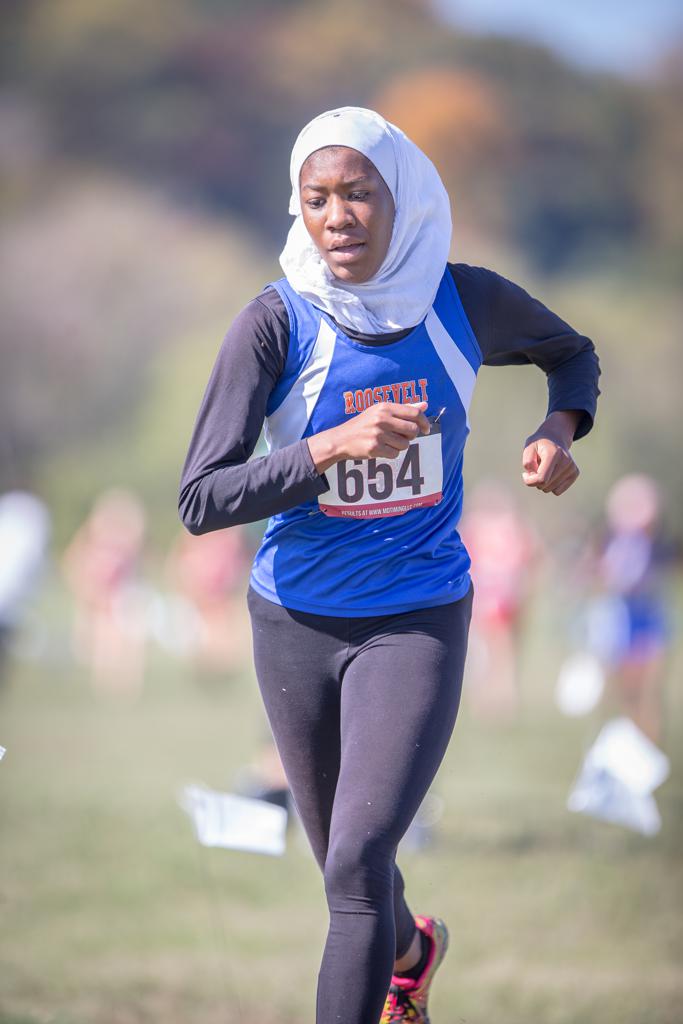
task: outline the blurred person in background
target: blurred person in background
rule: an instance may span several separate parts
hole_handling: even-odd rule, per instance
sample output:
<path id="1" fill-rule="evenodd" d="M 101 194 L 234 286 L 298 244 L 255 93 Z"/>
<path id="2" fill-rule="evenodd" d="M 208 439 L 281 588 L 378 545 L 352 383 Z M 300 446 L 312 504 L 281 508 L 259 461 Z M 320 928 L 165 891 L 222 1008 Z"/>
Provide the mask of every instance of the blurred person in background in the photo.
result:
<path id="1" fill-rule="evenodd" d="M 74 600 L 72 642 L 74 657 L 88 667 L 95 691 L 130 697 L 138 696 L 143 686 L 147 624 L 147 602 L 142 580 L 142 563 L 145 546 L 146 515 L 143 504 L 135 494 L 122 488 L 112 488 L 99 495 L 85 521 L 78 530 L 63 554 L 62 567 Z"/>
<path id="2" fill-rule="evenodd" d="M 605 664 L 611 684 L 608 695 L 654 743 L 660 744 L 662 733 L 663 675 L 671 637 L 666 582 L 674 561 L 674 548 L 665 539 L 661 525 L 661 495 L 656 481 L 644 474 L 630 474 L 619 479 L 608 492 L 605 505 L 605 526 L 601 537 L 592 550 L 592 576 L 600 595 L 588 605 L 587 616 L 590 642 Z"/>
<path id="3" fill-rule="evenodd" d="M 4 682 L 12 641 L 24 618 L 27 604 L 34 593 L 45 565 L 51 528 L 49 511 L 43 501 L 30 491 L 16 489 L 0 495 L 0 685 Z"/>
<path id="4" fill-rule="evenodd" d="M 465 692 L 474 711 L 486 717 L 511 717 L 519 707 L 520 695 L 517 674 L 523 615 L 531 593 L 540 550 L 540 542 L 535 531 L 518 511 L 513 497 L 503 485 L 495 481 L 482 481 L 473 490 L 458 530 L 471 558 L 471 572 L 476 594 L 471 623 Z"/>
<path id="5" fill-rule="evenodd" d="M 291 791 L 325 883 L 330 923 L 318 980 L 316 1024 L 427 1023 L 428 990 L 448 945 L 448 929 L 438 917 L 413 914 L 404 898 L 404 879 L 395 862 L 397 847 L 414 818 L 446 752 L 458 710 L 472 602 L 468 555 L 456 529 L 462 506 L 462 456 L 469 428 L 467 411 L 479 365 L 537 364 L 548 374 L 550 399 L 546 420 L 524 443 L 522 480 L 528 487 L 561 496 L 579 475 L 568 448 L 592 428 L 599 368 L 592 343 L 518 286 L 485 268 L 448 263 L 451 234 L 449 198 L 432 162 L 395 126 L 371 110 L 350 107 L 324 113 L 305 126 L 292 150 L 290 212 L 296 216 L 280 261 L 286 274 L 246 306 L 226 335 L 205 393 L 182 472 L 178 509 L 189 532 L 201 534 L 271 516 L 253 567 L 248 595 L 258 682 Z M 251 460 L 263 423 L 270 454 Z"/>
<path id="6" fill-rule="evenodd" d="M 261 799 L 280 806 L 289 812 L 296 809 L 290 806 L 290 793 L 287 778 L 276 746 L 273 741 L 272 733 L 268 730 L 263 736 L 250 762 L 242 767 L 236 775 L 234 788 L 237 793 L 255 799 Z M 291 821 L 291 813 L 288 818 L 288 826 Z"/>
<path id="7" fill-rule="evenodd" d="M 196 624 L 195 636 L 189 652 L 201 673 L 215 674 L 240 668 L 248 658 L 248 648 L 244 637 L 248 635 L 247 623 L 243 621 L 243 585 L 247 575 L 250 562 L 249 551 L 241 528 L 194 537 L 183 530 L 172 547 L 167 560 L 167 578 L 176 595 L 186 602 Z"/>

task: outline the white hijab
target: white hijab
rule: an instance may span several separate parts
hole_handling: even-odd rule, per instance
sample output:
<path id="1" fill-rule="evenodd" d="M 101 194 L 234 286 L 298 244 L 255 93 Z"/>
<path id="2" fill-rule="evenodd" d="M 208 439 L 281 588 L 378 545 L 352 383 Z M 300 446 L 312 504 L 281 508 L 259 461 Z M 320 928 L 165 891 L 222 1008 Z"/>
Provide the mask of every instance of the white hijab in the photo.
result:
<path id="1" fill-rule="evenodd" d="M 290 164 L 292 190 L 289 212 L 296 217 L 279 260 L 288 281 L 297 293 L 328 313 L 341 325 L 363 333 L 387 333 L 416 325 L 424 319 L 432 304 L 446 265 L 451 241 L 451 222 L 449 198 L 435 167 L 423 152 L 398 128 L 373 111 L 357 107 L 344 107 L 320 114 L 305 126 L 294 144 Z M 390 245 L 384 261 L 373 278 L 362 284 L 349 284 L 335 277 L 318 252 L 303 222 L 299 197 L 299 178 L 302 165 L 310 154 L 326 146 L 345 146 L 359 151 L 373 163 L 387 184 L 395 203 L 395 215 Z"/>

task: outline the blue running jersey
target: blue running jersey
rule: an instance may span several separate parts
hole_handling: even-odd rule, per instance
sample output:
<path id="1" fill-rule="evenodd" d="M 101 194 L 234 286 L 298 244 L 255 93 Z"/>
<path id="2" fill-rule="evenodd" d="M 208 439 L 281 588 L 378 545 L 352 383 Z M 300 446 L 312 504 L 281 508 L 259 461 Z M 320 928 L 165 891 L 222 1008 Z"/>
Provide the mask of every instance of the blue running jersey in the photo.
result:
<path id="1" fill-rule="evenodd" d="M 461 514 L 463 449 L 469 429 L 467 413 L 482 356 L 450 273 L 446 267 L 434 303 L 423 322 L 400 340 L 379 345 L 364 344 L 345 335 L 326 314 L 296 293 L 284 278 L 273 284 L 285 304 L 291 325 L 287 364 L 268 401 L 264 436 L 271 451 L 338 425 L 377 402 L 428 402 L 426 414 L 433 423 L 430 435 L 417 438 L 395 459 L 346 460 L 332 466 L 324 475 L 331 487 L 317 499 L 271 517 L 252 568 L 251 586 L 265 598 L 294 610 L 340 616 L 384 615 L 449 603 L 463 597 L 469 589 L 469 557 L 456 529 Z"/>

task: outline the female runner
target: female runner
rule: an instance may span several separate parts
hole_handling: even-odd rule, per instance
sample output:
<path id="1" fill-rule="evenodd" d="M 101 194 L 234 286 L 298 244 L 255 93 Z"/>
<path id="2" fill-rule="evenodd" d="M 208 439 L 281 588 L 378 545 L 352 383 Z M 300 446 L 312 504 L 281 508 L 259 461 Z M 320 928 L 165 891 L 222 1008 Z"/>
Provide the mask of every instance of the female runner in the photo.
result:
<path id="1" fill-rule="evenodd" d="M 316 1024 L 373 1024 L 403 1021 L 427 1023 L 427 991 L 448 944 L 448 931 L 437 917 L 413 915 L 407 905 L 395 853 L 440 765 L 453 730 L 459 703 L 472 599 L 468 556 L 456 530 L 462 506 L 462 462 L 472 390 L 480 364 L 536 363 L 549 375 L 549 414 L 523 448 L 523 482 L 546 493 L 563 494 L 579 474 L 568 448 L 593 425 L 599 369 L 592 343 L 526 292 L 488 269 L 447 262 L 451 238 L 450 202 L 434 165 L 399 129 L 371 110 L 348 107 L 321 114 L 302 130 L 291 153 L 291 213 L 296 216 L 280 260 L 285 274 L 246 306 L 227 333 L 202 401 L 182 476 L 179 506 L 183 524 L 194 535 L 271 517 L 252 570 L 248 599 L 259 688 L 296 805 L 324 879 L 331 920 L 318 979 Z M 270 454 L 250 460 L 263 425 Z"/>

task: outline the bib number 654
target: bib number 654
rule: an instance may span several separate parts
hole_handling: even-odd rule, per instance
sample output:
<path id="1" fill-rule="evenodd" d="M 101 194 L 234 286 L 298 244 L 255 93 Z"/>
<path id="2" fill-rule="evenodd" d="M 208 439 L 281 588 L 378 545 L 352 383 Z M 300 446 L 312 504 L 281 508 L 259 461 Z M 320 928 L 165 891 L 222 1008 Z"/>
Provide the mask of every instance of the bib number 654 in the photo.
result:
<path id="1" fill-rule="evenodd" d="M 395 460 L 372 458 L 365 460 L 347 460 L 339 462 L 327 472 L 330 490 L 318 498 L 320 509 L 329 516 L 363 518 L 400 515 L 414 508 L 437 504 L 442 498 L 442 472 L 441 439 L 439 435 L 429 435 L 416 440 Z"/>
<path id="2" fill-rule="evenodd" d="M 411 444 L 404 454 L 394 480 L 394 468 L 390 462 L 372 458 L 368 460 L 354 460 L 350 463 L 345 461 L 337 463 L 337 485 L 340 498 L 346 503 L 352 504 L 362 501 L 366 488 L 370 499 L 381 500 L 388 498 L 395 488 L 409 488 L 412 495 L 418 495 L 425 482 L 424 477 L 420 475 L 420 464 L 419 445 Z"/>

